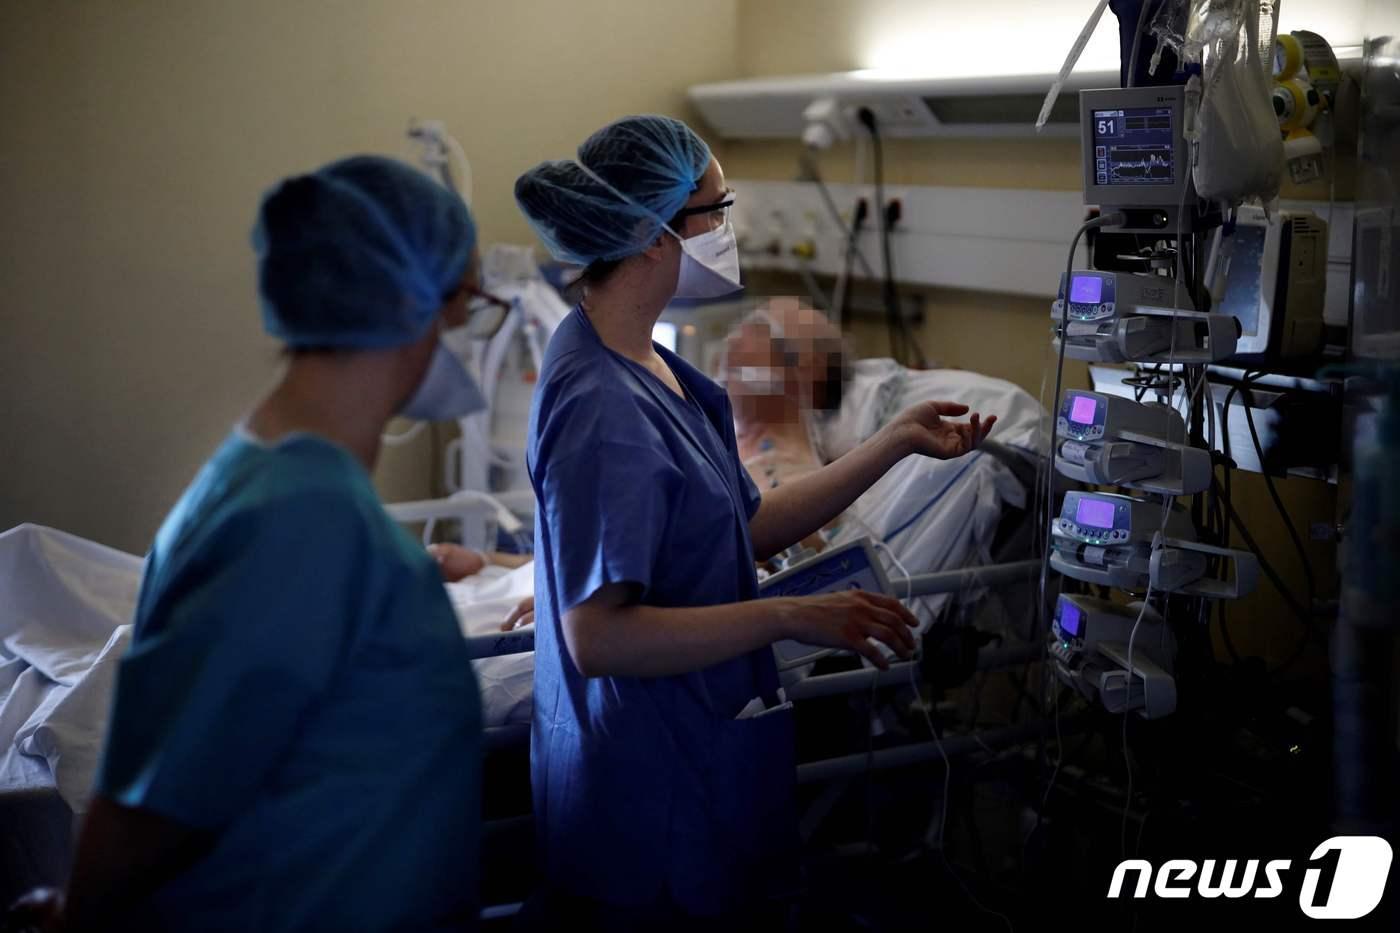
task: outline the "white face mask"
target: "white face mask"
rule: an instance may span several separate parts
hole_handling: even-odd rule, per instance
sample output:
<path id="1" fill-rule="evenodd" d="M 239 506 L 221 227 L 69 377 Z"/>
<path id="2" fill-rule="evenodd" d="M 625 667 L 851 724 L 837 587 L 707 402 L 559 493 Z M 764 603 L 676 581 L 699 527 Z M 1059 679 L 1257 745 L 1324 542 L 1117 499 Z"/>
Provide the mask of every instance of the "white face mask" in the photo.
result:
<path id="1" fill-rule="evenodd" d="M 682 251 L 681 264 L 674 298 L 697 299 L 714 298 L 732 294 L 742 289 L 736 236 L 732 223 L 726 220 L 723 226 L 703 234 L 688 238 L 678 238 Z"/>
<path id="2" fill-rule="evenodd" d="M 783 370 L 777 367 L 765 366 L 741 366 L 732 371 L 731 379 L 727 381 L 727 387 L 736 395 L 755 397 L 766 397 L 785 396 L 786 386 Z"/>
<path id="3" fill-rule="evenodd" d="M 485 410 L 486 402 L 476 382 L 459 359 L 440 341 L 436 346 L 427 371 L 414 393 L 398 413 L 406 417 L 426 421 L 444 421 L 455 420 Z"/>

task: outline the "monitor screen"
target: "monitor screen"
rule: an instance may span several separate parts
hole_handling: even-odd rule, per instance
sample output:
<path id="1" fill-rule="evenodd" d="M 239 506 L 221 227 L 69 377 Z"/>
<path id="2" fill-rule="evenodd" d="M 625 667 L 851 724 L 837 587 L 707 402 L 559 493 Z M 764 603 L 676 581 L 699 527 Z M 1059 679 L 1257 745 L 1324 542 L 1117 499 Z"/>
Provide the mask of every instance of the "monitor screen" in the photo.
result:
<path id="1" fill-rule="evenodd" d="M 1074 423 L 1084 425 L 1093 424 L 1097 407 L 1096 399 L 1091 396 L 1079 395 L 1072 397 L 1069 420 Z"/>
<path id="2" fill-rule="evenodd" d="M 1070 298 L 1071 303 L 1081 303 L 1096 304 L 1102 301 L 1103 280 L 1096 276 L 1075 276 L 1071 279 Z"/>
<path id="3" fill-rule="evenodd" d="M 1111 529 L 1113 525 L 1115 508 L 1113 503 L 1085 497 L 1079 498 L 1075 521 L 1082 525 L 1098 528 Z"/>
<path id="4" fill-rule="evenodd" d="M 1266 234 L 1265 226 L 1238 224 L 1231 237 L 1233 241 L 1226 274 L 1226 289 L 1217 311 L 1235 317 L 1240 323 L 1241 335 L 1247 337 L 1257 336 L 1259 332 L 1259 318 L 1262 295 L 1262 271 Z"/>
<path id="5" fill-rule="evenodd" d="M 1079 637 L 1082 633 L 1082 614 L 1080 609 L 1072 603 L 1062 599 L 1060 606 L 1061 612 L 1059 622 L 1059 626 L 1063 634 L 1067 637 Z"/>
<path id="6" fill-rule="evenodd" d="M 1098 185 L 1146 186 L 1175 184 L 1173 109 L 1169 106 L 1147 107 L 1092 111 L 1092 134 L 1095 162 L 1095 180 Z"/>

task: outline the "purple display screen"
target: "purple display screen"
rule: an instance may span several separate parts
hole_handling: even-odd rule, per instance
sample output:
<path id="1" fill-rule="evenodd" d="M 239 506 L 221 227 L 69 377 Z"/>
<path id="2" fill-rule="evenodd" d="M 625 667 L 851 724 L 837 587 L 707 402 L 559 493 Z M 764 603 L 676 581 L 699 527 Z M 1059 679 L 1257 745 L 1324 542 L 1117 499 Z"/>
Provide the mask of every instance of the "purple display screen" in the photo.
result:
<path id="1" fill-rule="evenodd" d="M 1076 513 L 1076 522 L 1082 525 L 1100 528 L 1113 528 L 1114 508 L 1113 503 L 1087 498 L 1081 498 L 1078 503 Z"/>
<path id="2" fill-rule="evenodd" d="M 1059 625 L 1062 632 L 1069 637 L 1080 637 L 1082 629 L 1082 614 L 1078 607 L 1068 602 L 1062 602 Z"/>
<path id="3" fill-rule="evenodd" d="M 1087 303 L 1096 304 L 1102 301 L 1102 288 L 1103 282 L 1101 278 L 1094 276 L 1077 276 L 1071 278 L 1070 299 L 1072 303 Z"/>
<path id="4" fill-rule="evenodd" d="M 1092 396 L 1072 396 L 1069 420 L 1074 423 L 1087 425 L 1093 423 L 1096 409 L 1096 401 Z"/>

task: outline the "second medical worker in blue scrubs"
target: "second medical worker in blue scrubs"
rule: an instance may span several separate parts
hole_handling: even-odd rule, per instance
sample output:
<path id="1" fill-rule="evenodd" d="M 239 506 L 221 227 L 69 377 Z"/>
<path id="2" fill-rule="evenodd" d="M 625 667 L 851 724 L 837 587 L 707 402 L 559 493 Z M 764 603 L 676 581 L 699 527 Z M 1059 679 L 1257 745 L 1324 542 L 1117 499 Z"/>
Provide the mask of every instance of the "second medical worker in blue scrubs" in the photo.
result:
<path id="1" fill-rule="evenodd" d="M 755 564 L 815 532 L 907 454 L 957 457 L 977 447 L 995 420 L 947 421 L 968 411 L 954 403 L 927 403 L 909 410 L 865 444 L 821 470 L 761 497 L 739 462 L 729 402 L 722 388 L 650 339 L 656 319 L 674 297 L 714 297 L 739 289 L 738 257 L 723 173 L 704 142 L 679 120 L 641 115 L 609 124 L 582 143 L 575 159 L 540 164 L 516 181 L 516 200 L 555 258 L 583 266 L 584 300 L 557 329 L 546 352 L 529 425 L 528 465 L 536 497 L 536 659 L 531 761 L 535 816 L 547 896 L 537 904 L 544 928 L 715 929 L 754 925 L 791 886 L 796 863 L 792 716 L 780 700 L 771 643 L 786 638 L 858 651 L 885 666 L 869 637 L 907 654 L 914 619 L 896 600 L 861 592 L 758 602 Z"/>
<path id="2" fill-rule="evenodd" d="M 480 699 L 460 630 L 435 561 L 385 514 L 370 479 L 381 434 L 394 414 L 444 421 L 480 408 L 481 397 L 469 375 L 439 343 L 441 329 L 465 323 L 478 292 L 474 225 L 462 200 L 425 175 L 390 159 L 357 156 L 284 181 L 263 200 L 254 235 L 265 328 L 287 346 L 284 377 L 222 444 L 164 522 L 148 556 L 130 651 L 121 664 L 95 801 L 84 825 L 68 897 L 67 930 L 438 930 L 476 927 Z"/>

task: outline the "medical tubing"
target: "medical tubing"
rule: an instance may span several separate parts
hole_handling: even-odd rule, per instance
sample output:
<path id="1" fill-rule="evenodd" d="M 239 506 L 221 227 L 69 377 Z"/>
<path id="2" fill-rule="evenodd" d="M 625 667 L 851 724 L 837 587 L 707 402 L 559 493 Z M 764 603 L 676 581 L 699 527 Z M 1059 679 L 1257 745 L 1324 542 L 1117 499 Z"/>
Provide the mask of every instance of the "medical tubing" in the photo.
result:
<path id="1" fill-rule="evenodd" d="M 944 842 L 951 787 L 951 761 L 932 722 L 927 706 L 921 695 L 917 679 L 918 664 L 909 664 L 910 683 L 915 695 L 915 700 L 945 765 L 944 789 L 937 847 L 947 869 L 967 897 L 978 910 L 1001 919 L 1010 931 L 1014 933 L 1014 925 L 1009 918 L 982 905 L 954 869 L 947 857 Z M 912 576 L 890 547 L 873 535 L 873 530 L 860 516 L 855 516 L 857 521 L 872 534 L 872 539 L 877 549 L 883 549 L 905 580 L 905 602 L 912 600 Z M 876 681 L 872 678 L 872 698 L 871 711 L 873 714 L 874 688 Z M 873 731 L 869 754 L 873 760 Z M 975 718 L 971 727 L 976 730 Z"/>
<path id="2" fill-rule="evenodd" d="M 1060 696 L 1062 691 L 1057 687 L 1053 692 L 1055 733 L 1056 737 L 1056 758 L 1050 779 L 1047 784 L 1037 816 L 1035 825 L 1027 836 L 1027 841 L 1039 827 L 1050 796 L 1055 785 L 1064 760 L 1064 752 L 1060 724 Z"/>
<path id="3" fill-rule="evenodd" d="M 1130 633 L 1127 649 L 1122 732 L 1122 745 L 1127 777 L 1127 784 L 1120 836 L 1121 857 L 1126 858 L 1126 826 L 1132 802 L 1133 775 L 1128 738 L 1128 718 L 1130 712 L 1133 649 L 1137 630 L 1149 606 L 1152 593 L 1150 576 L 1143 600 L 1143 605 Z M 1167 362 L 1167 378 L 1168 382 L 1165 432 L 1164 436 L 1170 436 L 1170 417 L 1174 404 L 1175 390 L 1171 381 L 1177 345 L 1177 329 L 1178 309 L 1184 264 L 1182 242 L 1186 194 L 1183 186 L 1178 208 L 1175 247 L 1175 260 L 1170 344 Z M 1160 547 L 1174 502 L 1174 496 L 1164 496 L 1161 521 L 1153 542 L 1153 549 Z M 1188 419 L 1197 393 L 1206 384 L 1204 367 L 1195 387 L 1185 391 Z M 1183 365 L 1183 386 L 1187 385 L 1188 376 Z"/>
<path id="4" fill-rule="evenodd" d="M 849 231 L 844 233 L 841 271 L 834 287 L 832 315 L 833 323 L 841 330 L 845 330 L 845 310 L 850 293 L 854 259 L 858 256 L 868 266 L 858 248 L 857 239 L 868 212 L 868 201 L 863 196 L 857 200 Z"/>
<path id="5" fill-rule="evenodd" d="M 1009 917 L 982 905 L 955 870 L 947 856 L 944 843 L 947 816 L 951 787 L 951 762 L 938 733 L 933 724 L 926 704 L 919 693 L 916 677 L 916 665 L 910 665 L 910 683 L 915 692 L 920 711 L 943 760 L 945 768 L 942 809 L 939 825 L 937 848 L 946 868 L 970 902 L 981 912 L 1001 919 L 1006 925 L 1008 930 L 1014 933 L 1014 925 Z"/>
<path id="6" fill-rule="evenodd" d="M 1216 492 L 1217 501 L 1221 503 L 1222 515 L 1221 542 L 1223 547 L 1230 547 L 1230 521 L 1228 517 L 1232 493 L 1232 471 L 1235 465 L 1232 456 L 1232 444 L 1228 429 L 1231 405 L 1234 397 L 1240 388 L 1238 384 L 1227 390 L 1222 407 L 1220 419 L 1221 446 L 1223 454 L 1221 465 L 1224 479 L 1222 483 L 1217 483 L 1212 470 L 1212 490 Z M 1226 619 L 1226 601 L 1220 600 L 1220 620 L 1222 631 L 1222 637 L 1233 660 L 1240 660 L 1228 635 Z M 1246 370 L 1245 377 L 1250 374 Z"/>
<path id="7" fill-rule="evenodd" d="M 1153 0 L 1142 0 L 1133 35 L 1133 44 L 1128 67 L 1125 86 L 1130 89 L 1136 86 L 1135 82 L 1136 70 L 1147 14 Z"/>
<path id="8" fill-rule="evenodd" d="M 1223 500 L 1229 518 L 1259 562 L 1260 568 L 1273 584 L 1305 629 L 1310 629 L 1312 622 L 1311 617 L 1284 582 L 1282 578 L 1264 556 L 1255 539 L 1243 523 L 1228 497 Z M 1217 482 L 1212 476 L 1213 484 Z"/>
<path id="9" fill-rule="evenodd" d="M 844 331 L 845 309 L 848 296 L 850 278 L 852 273 L 853 257 L 851 249 L 854 237 L 854 226 L 851 235 L 843 237 L 842 264 L 833 287 L 830 315 L 833 324 L 840 330 Z"/>
<path id="10" fill-rule="evenodd" d="M 897 295 L 892 297 L 893 273 L 884 196 L 883 171 L 884 167 L 883 146 L 873 112 L 867 107 L 862 107 L 858 112 L 858 119 L 870 134 L 874 158 L 875 212 L 877 219 L 882 264 L 881 293 L 885 306 L 892 356 L 901 364 L 908 365 L 909 361 L 903 347 L 903 332 L 899 331 L 895 322 L 898 317 Z M 900 342 L 896 346 L 896 336 Z"/>
<path id="11" fill-rule="evenodd" d="M 1047 121 L 1065 82 L 1069 77 L 1108 5 L 1109 0 L 1099 0 L 1073 45 L 1060 69 L 1045 98 L 1035 124 L 1037 132 L 1041 131 Z"/>
<path id="12" fill-rule="evenodd" d="M 1047 466 L 1049 460 L 1038 460 L 1037 464 L 1036 477 L 1033 493 L 1035 524 L 1048 523 L 1053 502 L 1052 486 L 1054 477 L 1048 475 Z M 1050 418 L 1042 418 L 1037 426 L 1036 441 L 1039 450 L 1048 449 L 1047 428 L 1054 424 Z M 1052 408 L 1047 405 L 1045 397 L 1050 366 L 1044 364 L 1037 399 L 1041 410 L 1047 412 Z M 1027 641 L 1032 641 L 1036 638 L 1039 626 L 1042 621 L 1040 612 L 1031 613 L 1028 622 L 1028 629 L 1025 636 Z M 1042 677 L 1041 689 L 1043 694 L 1045 685 Z M 1054 352 L 1047 346 L 1050 357 Z"/>
<path id="13" fill-rule="evenodd" d="M 1090 229 L 1126 223 L 1126 216 L 1121 212 L 1113 212 L 1087 221 L 1075 232 L 1069 249 L 1061 302 L 1060 335 L 1054 390 L 1049 416 L 1050 438 L 1045 497 L 1046 501 L 1045 524 L 1036 610 L 1032 617 L 1036 622 L 1036 629 L 1043 635 L 1047 625 L 1046 610 L 1049 563 L 1053 539 L 1055 462 L 1058 444 L 1057 427 L 1057 416 L 1061 391 L 1074 260 L 1079 240 Z M 1063 749 L 1057 746 L 1057 761 L 1044 795 L 1042 810 L 1052 791 L 1063 759 Z M 1041 687 L 1042 697 L 1046 686 L 1048 662 L 1042 659 L 1041 672 L 1042 682 Z M 1059 733 L 1059 707 L 1057 690 L 1055 699 L 1057 742 Z M 1041 817 L 1037 814 L 1037 827 Z"/>
<path id="14" fill-rule="evenodd" d="M 884 194 L 884 163 L 883 142 L 874 112 L 869 107 L 861 107 L 858 112 L 858 119 L 870 134 L 874 154 L 875 210 L 878 219 L 883 266 L 882 296 L 885 303 L 892 350 L 897 361 L 904 365 L 922 369 L 927 367 L 927 361 L 920 345 L 913 335 L 899 305 L 899 297 L 895 279 L 890 234 L 893 223 Z M 896 349 L 896 334 L 899 342 Z"/>
<path id="15" fill-rule="evenodd" d="M 1306 613 L 1302 612 L 1301 604 L 1281 582 L 1281 578 L 1263 556 L 1253 538 L 1247 534 L 1234 512 L 1229 491 L 1229 471 L 1233 464 L 1228 424 L 1231 404 L 1236 393 L 1243 390 L 1248 395 L 1248 385 L 1260 376 L 1246 371 L 1240 384 L 1234 386 L 1227 392 L 1223 406 L 1221 421 L 1222 444 L 1226 460 L 1226 493 L 1223 497 L 1227 512 L 1244 534 L 1247 544 L 1260 560 L 1261 566 L 1293 610 L 1306 625 L 1312 625 L 1311 605 Z M 1260 461 L 1261 472 L 1272 492 L 1271 478 L 1263 470 L 1263 453 L 1251 418 L 1247 419 L 1251 430 L 1251 438 Z M 1316 597 L 1311 580 L 1309 584 L 1309 602 L 1314 601 Z M 1283 514 L 1281 500 L 1274 491 L 1274 504 Z M 1305 572 L 1312 568 L 1300 549 L 1300 555 L 1303 559 Z M 1301 548 L 1301 542 L 1295 538 L 1295 546 Z M 1246 399 L 1245 410 L 1248 418 L 1249 407 Z M 1228 521 L 1224 532 L 1228 536 Z"/>
<path id="16" fill-rule="evenodd" d="M 804 152 L 802 159 L 803 167 L 810 179 L 815 184 L 827 210 L 848 244 L 848 252 L 853 252 L 868 277 L 874 279 L 878 277 L 869 262 L 856 243 L 858 225 L 854 223 L 848 226 L 842 217 L 838 207 L 810 152 Z M 857 184 L 861 183 L 861 179 L 857 179 Z"/>
<path id="17" fill-rule="evenodd" d="M 1313 569 L 1300 536 L 1282 501 L 1272 477 L 1264 463 L 1264 453 L 1252 414 L 1252 394 L 1247 381 L 1243 390 L 1245 415 L 1253 444 L 1260 463 L 1260 472 L 1264 479 L 1267 490 L 1283 522 L 1302 564 L 1307 587 L 1310 606 L 1316 601 L 1316 583 Z"/>
<path id="18" fill-rule="evenodd" d="M 857 203 L 847 244 L 849 248 L 845 251 L 843 269 L 842 307 L 837 324 L 844 331 L 845 307 L 850 298 L 853 274 L 853 259 L 859 257 L 864 263 L 864 258 L 856 244 L 869 212 L 868 202 L 863 196 Z"/>
<path id="19" fill-rule="evenodd" d="M 1148 588 L 1143 598 L 1142 607 L 1130 632 L 1127 649 L 1127 668 L 1124 686 L 1124 706 L 1122 726 L 1122 745 L 1127 777 L 1127 784 L 1124 808 L 1120 830 L 1120 846 L 1122 859 L 1127 859 L 1126 843 L 1128 815 L 1131 809 L 1133 782 L 1133 773 L 1127 737 L 1128 718 L 1131 713 L 1131 686 L 1133 674 L 1131 665 L 1135 640 L 1138 629 L 1147 611 L 1152 593 L 1150 579 Z"/>
<path id="20" fill-rule="evenodd" d="M 867 140 L 857 133 L 853 141 L 855 153 L 852 181 L 858 194 L 853 213 L 849 231 L 843 230 L 843 247 L 839 307 L 833 312 L 837 328 L 845 330 L 845 308 L 850 296 L 854 259 L 858 257 L 867 270 L 869 265 L 858 245 L 859 230 L 863 227 L 869 211 L 869 201 L 861 192 L 866 178 Z M 828 208 L 835 207 L 826 191 Z"/>
<path id="21" fill-rule="evenodd" d="M 897 293 L 894 286 L 894 277 L 889 230 L 890 225 L 886 210 L 883 180 L 883 145 L 872 112 L 866 125 L 871 135 L 874 156 L 875 206 L 878 228 L 883 274 L 881 281 L 881 292 L 886 311 L 887 325 L 889 329 L 892 354 L 900 364 L 909 365 L 911 361 L 905 341 L 906 336 L 900 324 L 900 312 Z M 864 109 L 862 116 L 870 111 Z"/>
<path id="22" fill-rule="evenodd" d="M 1231 457 L 1228 429 L 1229 407 L 1235 394 L 1259 376 L 1246 372 L 1241 383 L 1231 387 L 1225 398 L 1221 428 L 1225 457 L 1222 466 L 1225 478 L 1223 486 L 1224 494 L 1220 497 L 1229 516 L 1245 535 L 1247 544 L 1259 560 L 1262 568 L 1302 623 L 1303 630 L 1295 647 L 1288 657 L 1268 674 L 1276 676 L 1284 672 L 1300 658 L 1315 630 L 1315 619 L 1310 610 L 1304 618 L 1296 597 L 1284 587 L 1274 568 L 1264 559 L 1252 537 L 1247 534 L 1242 523 L 1234 513 L 1231 498 L 1231 471 L 1233 464 Z M 1222 600 L 1219 606 L 1219 618 L 1222 638 L 1233 661 L 1241 660 L 1228 632 L 1226 613 L 1226 601 Z M 1222 531 L 1223 546 L 1228 547 L 1230 522 L 1227 518 Z M 1256 443 L 1256 452 L 1259 456 L 1262 470 L 1263 453 Z M 1221 486 L 1212 475 L 1213 489 L 1220 490 Z M 1310 593 L 1310 599 L 1315 601 L 1315 594 Z M 1258 436 L 1251 431 L 1253 440 Z"/>

